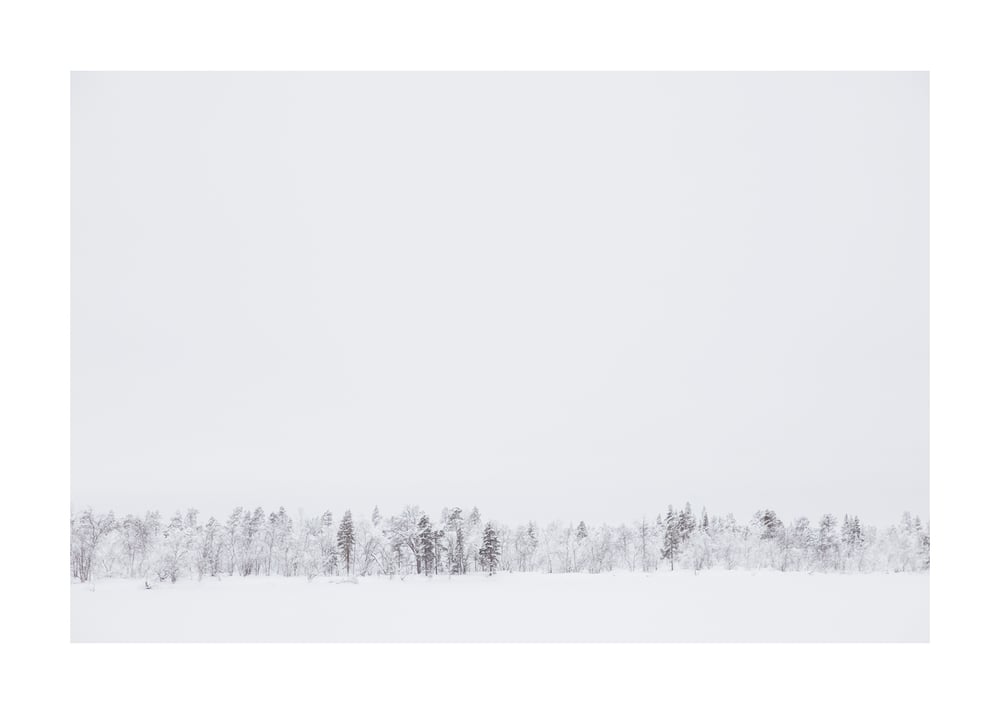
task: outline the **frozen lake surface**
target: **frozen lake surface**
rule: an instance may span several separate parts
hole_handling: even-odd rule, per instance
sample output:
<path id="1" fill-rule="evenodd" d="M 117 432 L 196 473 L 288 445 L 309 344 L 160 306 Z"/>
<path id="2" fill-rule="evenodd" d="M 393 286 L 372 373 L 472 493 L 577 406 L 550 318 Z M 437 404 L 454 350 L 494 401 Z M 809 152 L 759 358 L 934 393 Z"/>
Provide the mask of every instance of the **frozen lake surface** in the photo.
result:
<path id="1" fill-rule="evenodd" d="M 71 641 L 195 642 L 551 642 L 927 641 L 929 637 L 929 574 L 841 574 L 715 571 L 662 573 L 551 574 L 502 573 L 490 578 L 482 575 L 360 579 L 356 584 L 336 578 L 232 577 L 161 584 L 147 591 L 142 581 L 108 580 L 71 585 Z"/>

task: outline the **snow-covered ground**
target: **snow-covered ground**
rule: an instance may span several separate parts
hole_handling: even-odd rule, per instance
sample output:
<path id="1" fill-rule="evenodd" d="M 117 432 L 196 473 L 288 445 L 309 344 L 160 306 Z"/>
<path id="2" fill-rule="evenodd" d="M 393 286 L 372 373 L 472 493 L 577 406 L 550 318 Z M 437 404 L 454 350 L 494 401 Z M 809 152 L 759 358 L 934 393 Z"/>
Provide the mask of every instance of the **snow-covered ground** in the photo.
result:
<path id="1" fill-rule="evenodd" d="M 929 637 L 929 576 L 925 574 L 824 574 L 714 571 L 697 573 L 681 572 L 590 574 L 499 574 L 495 576 L 369 578 L 353 583 L 336 578 L 228 578 L 160 584 L 147 591 L 141 581 L 109 580 L 71 586 L 71 640 L 76 641 L 331 641 L 364 642 L 450 641 L 506 642 L 667 641 L 927 641 Z"/>

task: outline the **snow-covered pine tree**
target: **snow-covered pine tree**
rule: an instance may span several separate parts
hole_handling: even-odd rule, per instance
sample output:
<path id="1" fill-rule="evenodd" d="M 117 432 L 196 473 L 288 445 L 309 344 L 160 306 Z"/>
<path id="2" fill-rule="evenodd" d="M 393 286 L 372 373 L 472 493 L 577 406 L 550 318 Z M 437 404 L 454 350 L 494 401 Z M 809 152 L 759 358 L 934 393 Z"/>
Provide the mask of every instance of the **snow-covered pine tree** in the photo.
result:
<path id="1" fill-rule="evenodd" d="M 758 530 L 760 534 L 760 538 L 764 540 L 770 540 L 778 538 L 783 528 L 783 524 L 774 511 L 770 509 L 764 509 L 756 512 L 754 516 L 754 525 Z"/>
<path id="2" fill-rule="evenodd" d="M 653 540 L 658 541 L 662 543 L 665 536 L 665 524 L 662 515 L 658 513 L 655 520 L 653 528 Z M 658 569 L 659 560 L 663 557 L 659 558 L 653 557 L 654 569 Z"/>
<path id="3" fill-rule="evenodd" d="M 535 554 L 539 545 L 539 541 L 537 527 L 534 521 L 529 521 L 525 532 L 524 547 L 524 558 L 523 569 L 527 570 L 531 570 Z"/>
<path id="4" fill-rule="evenodd" d="M 487 522 L 483 531 L 482 544 L 479 550 L 480 561 L 484 570 L 487 570 L 490 576 L 495 573 L 500 560 L 500 545 L 498 535 L 492 522 Z"/>
<path id="5" fill-rule="evenodd" d="M 466 519 L 464 528 L 466 548 L 471 557 L 471 564 L 474 570 L 479 566 L 479 559 L 477 556 L 481 535 L 481 515 L 478 507 L 474 506 Z"/>
<path id="6" fill-rule="evenodd" d="M 537 548 L 539 543 L 538 536 L 538 529 L 536 523 L 533 521 L 529 521 L 527 527 L 527 535 L 529 544 L 532 549 L 533 550 Z"/>
<path id="7" fill-rule="evenodd" d="M 435 574 L 439 573 L 444 559 L 444 543 L 445 533 L 444 528 L 433 530 L 433 569 Z"/>
<path id="8" fill-rule="evenodd" d="M 824 569 L 837 567 L 839 558 L 839 543 L 837 537 L 835 516 L 826 513 L 820 521 L 816 545 L 817 557 L 820 567 Z"/>
<path id="9" fill-rule="evenodd" d="M 442 517 L 446 568 L 448 573 L 457 574 L 461 572 L 462 568 L 459 562 L 460 557 L 464 558 L 464 533 L 461 542 L 463 556 L 459 556 L 459 534 L 463 529 L 463 523 L 462 508 L 443 508 Z"/>
<path id="10" fill-rule="evenodd" d="M 450 572 L 453 574 L 464 574 L 466 570 L 466 559 L 464 537 L 463 530 L 460 525 L 456 530 L 455 543 L 451 559 L 451 567 Z"/>
<path id="11" fill-rule="evenodd" d="M 432 575 L 434 565 L 435 545 L 435 541 L 434 532 L 431 526 L 431 521 L 427 515 L 423 514 L 420 518 L 417 525 L 418 533 L 418 550 L 417 557 L 420 559 L 424 574 L 428 576 Z"/>
<path id="12" fill-rule="evenodd" d="M 848 564 L 846 561 L 855 559 L 859 570 L 862 566 L 862 561 L 864 557 L 864 531 L 861 523 L 859 517 L 845 514 L 841 529 L 841 541 L 843 553 L 845 561 L 845 568 Z"/>
<path id="13" fill-rule="evenodd" d="M 671 571 L 674 571 L 675 563 L 679 555 L 681 540 L 681 529 L 680 516 L 674 509 L 671 504 L 662 523 L 663 527 L 663 546 L 661 550 L 661 557 L 670 561 Z"/>
<path id="14" fill-rule="evenodd" d="M 687 541 L 696 528 L 696 522 L 690 502 L 686 502 L 684 510 L 679 513 L 679 530 L 682 541 Z"/>
<path id="15" fill-rule="evenodd" d="M 354 526 L 351 511 L 347 509 L 341 521 L 337 531 L 336 541 L 339 554 L 347 575 L 351 575 L 355 541 Z"/>

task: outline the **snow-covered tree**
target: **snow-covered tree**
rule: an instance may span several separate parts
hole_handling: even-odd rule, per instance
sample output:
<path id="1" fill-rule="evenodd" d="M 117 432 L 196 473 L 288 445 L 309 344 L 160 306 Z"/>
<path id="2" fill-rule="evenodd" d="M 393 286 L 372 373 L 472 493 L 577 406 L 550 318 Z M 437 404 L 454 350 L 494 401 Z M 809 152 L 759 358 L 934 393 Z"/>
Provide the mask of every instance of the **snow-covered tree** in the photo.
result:
<path id="1" fill-rule="evenodd" d="M 157 567 L 157 577 L 162 581 L 175 582 L 189 566 L 188 557 L 190 553 L 190 539 L 179 511 L 171 519 L 164 532 L 163 539 L 163 545 Z"/>
<path id="2" fill-rule="evenodd" d="M 839 563 L 839 554 L 840 544 L 837 535 L 836 518 L 831 514 L 825 514 L 820 522 L 816 542 L 816 552 L 818 564 L 821 569 L 828 569 L 836 567 Z"/>
<path id="3" fill-rule="evenodd" d="M 655 537 L 653 525 L 648 522 L 644 515 L 641 521 L 637 522 L 635 526 L 640 549 L 639 554 L 642 569 L 644 573 L 655 567 L 656 559 L 654 555 L 657 547 L 654 543 Z"/>
<path id="4" fill-rule="evenodd" d="M 475 570 L 479 565 L 479 560 L 476 556 L 480 547 L 482 524 L 482 519 L 478 507 L 474 506 L 469 513 L 465 523 L 465 545 L 467 552 L 471 554 L 471 562 Z"/>
<path id="5" fill-rule="evenodd" d="M 466 569 L 466 554 L 464 530 L 464 520 L 461 508 L 444 508 L 442 515 L 444 538 L 444 546 L 446 553 L 446 559 L 447 571 L 452 574 L 463 574 Z"/>
<path id="6" fill-rule="evenodd" d="M 393 553 L 396 560 L 396 571 L 405 572 L 412 567 L 416 569 L 417 574 L 422 573 L 423 555 L 419 538 L 419 523 L 424 514 L 417 506 L 407 506 L 400 515 L 388 518 L 386 524 L 386 533 L 390 541 Z"/>
<path id="7" fill-rule="evenodd" d="M 71 569 L 72 575 L 82 581 L 91 580 L 95 554 L 102 540 L 116 528 L 117 524 L 113 513 L 101 515 L 95 513 L 89 508 L 71 519 Z"/>
<path id="8" fill-rule="evenodd" d="M 347 510 L 344 515 L 337 530 L 336 542 L 341 562 L 343 563 L 347 575 L 351 574 L 353 560 L 355 541 L 354 526 L 351 511 Z"/>
<path id="9" fill-rule="evenodd" d="M 238 506 L 231 513 L 225 524 L 224 531 L 224 536 L 226 540 L 228 560 L 228 571 L 229 575 L 233 575 L 237 567 L 238 557 L 238 552 L 240 545 L 239 534 L 240 524 L 242 520 L 243 508 Z"/>
<path id="10" fill-rule="evenodd" d="M 668 509 L 665 519 L 663 519 L 663 542 L 661 550 L 661 557 L 666 560 L 669 560 L 671 570 L 674 571 L 675 563 L 680 554 L 680 549 L 682 541 L 683 527 L 683 516 L 674 511 L 672 504 Z"/>
<path id="11" fill-rule="evenodd" d="M 479 550 L 480 563 L 485 571 L 492 575 L 496 572 L 500 558 L 500 545 L 496 529 L 492 522 L 488 522 L 484 527 L 482 539 L 482 544 Z"/>
<path id="12" fill-rule="evenodd" d="M 452 551 L 450 574 L 465 574 L 467 567 L 467 558 L 463 530 L 461 526 L 456 530 L 454 545 Z"/>
<path id="13" fill-rule="evenodd" d="M 223 544 L 220 534 L 220 527 L 215 517 L 210 517 L 205 526 L 202 533 L 199 561 L 199 572 L 213 577 L 217 576 L 221 569 L 221 561 Z"/>
<path id="14" fill-rule="evenodd" d="M 418 574 L 422 568 L 423 572 L 426 576 L 430 576 L 434 573 L 435 567 L 436 541 L 434 529 L 428 516 L 424 513 L 418 521 L 417 527 L 418 531 Z"/>
<path id="15" fill-rule="evenodd" d="M 535 553 L 538 547 L 538 539 L 537 530 L 534 522 L 529 522 L 527 526 L 519 526 L 515 532 L 513 541 L 516 554 L 517 570 L 522 572 L 533 569 L 533 562 Z"/>

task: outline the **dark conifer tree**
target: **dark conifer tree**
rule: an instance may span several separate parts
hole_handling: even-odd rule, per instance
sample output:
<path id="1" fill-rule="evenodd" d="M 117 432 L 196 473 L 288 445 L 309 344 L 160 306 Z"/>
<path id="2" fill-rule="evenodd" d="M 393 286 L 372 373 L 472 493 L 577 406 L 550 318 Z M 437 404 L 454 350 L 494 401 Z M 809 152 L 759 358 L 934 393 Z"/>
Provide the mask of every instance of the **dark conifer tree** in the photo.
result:
<path id="1" fill-rule="evenodd" d="M 456 532 L 454 551 L 452 555 L 451 574 L 464 574 L 466 570 L 466 561 L 464 537 L 462 528 L 459 527 Z"/>
<path id="2" fill-rule="evenodd" d="M 448 511 L 446 522 L 447 529 L 456 532 L 460 529 L 463 523 L 462 508 L 455 507 Z"/>
<path id="3" fill-rule="evenodd" d="M 444 541 L 445 531 L 442 529 L 438 529 L 433 532 L 433 559 L 434 573 L 436 574 L 441 571 L 444 549 Z"/>
<path id="4" fill-rule="evenodd" d="M 354 551 L 355 538 L 352 515 L 350 510 L 347 510 L 344 515 L 338 528 L 336 541 L 338 550 L 347 574 L 351 574 L 352 555 Z"/>
<path id="5" fill-rule="evenodd" d="M 780 534 L 783 528 L 783 524 L 774 511 L 769 509 L 756 512 L 754 519 L 755 524 L 760 530 L 760 537 L 764 540 L 771 540 L 777 538 Z"/>
<path id="6" fill-rule="evenodd" d="M 488 522 L 485 527 L 483 532 L 482 545 L 479 551 L 480 561 L 484 570 L 487 570 L 490 576 L 495 573 L 499 563 L 500 551 L 499 539 L 492 522 Z"/>
<path id="7" fill-rule="evenodd" d="M 434 567 L 435 543 L 434 530 L 432 529 L 429 517 L 424 513 L 420 518 L 417 525 L 418 531 L 418 548 L 417 557 L 421 559 L 424 574 L 428 576 L 432 575 Z"/>

